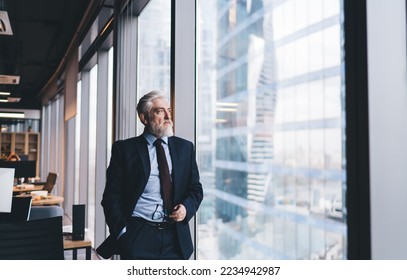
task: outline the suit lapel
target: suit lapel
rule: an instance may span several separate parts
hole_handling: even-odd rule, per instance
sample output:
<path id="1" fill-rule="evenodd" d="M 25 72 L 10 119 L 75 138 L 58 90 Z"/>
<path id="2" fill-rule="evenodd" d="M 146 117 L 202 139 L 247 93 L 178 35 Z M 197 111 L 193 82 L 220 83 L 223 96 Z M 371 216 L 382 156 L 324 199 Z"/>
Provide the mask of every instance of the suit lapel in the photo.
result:
<path id="1" fill-rule="evenodd" d="M 173 186 L 174 194 L 176 194 L 177 190 L 177 185 L 176 183 L 178 179 L 179 173 L 179 168 L 176 167 L 180 166 L 179 164 L 179 154 L 178 147 L 175 140 L 174 141 L 174 137 L 169 137 L 168 140 L 169 149 L 171 158 L 172 166 L 172 174 Z"/>
<path id="2" fill-rule="evenodd" d="M 145 187 L 151 171 L 150 159 L 149 158 L 148 147 L 147 149 L 148 144 L 147 141 L 143 135 L 141 135 L 136 138 L 136 146 L 138 153 L 139 153 L 142 165 L 144 177 L 143 180 L 143 188 Z"/>

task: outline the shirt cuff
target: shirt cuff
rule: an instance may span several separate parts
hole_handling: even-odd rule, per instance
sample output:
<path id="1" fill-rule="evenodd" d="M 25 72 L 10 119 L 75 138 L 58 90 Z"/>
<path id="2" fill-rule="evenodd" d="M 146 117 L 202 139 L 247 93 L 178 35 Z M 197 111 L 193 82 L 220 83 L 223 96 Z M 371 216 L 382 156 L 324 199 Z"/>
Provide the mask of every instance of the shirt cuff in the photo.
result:
<path id="1" fill-rule="evenodd" d="M 117 241 L 126 231 L 126 227 L 124 227 L 119 234 L 117 238 Z"/>

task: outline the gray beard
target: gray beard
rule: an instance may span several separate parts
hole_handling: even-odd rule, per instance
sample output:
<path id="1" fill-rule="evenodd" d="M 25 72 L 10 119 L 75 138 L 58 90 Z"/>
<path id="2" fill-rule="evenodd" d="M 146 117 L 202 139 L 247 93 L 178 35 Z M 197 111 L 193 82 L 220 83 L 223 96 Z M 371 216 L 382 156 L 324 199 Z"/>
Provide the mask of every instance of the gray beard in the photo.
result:
<path id="1" fill-rule="evenodd" d="M 170 137 L 174 135 L 173 131 L 172 126 L 165 128 L 161 126 L 157 126 L 153 124 L 154 125 L 150 125 L 149 128 L 150 133 L 154 135 L 158 138 L 161 138 L 165 136 L 168 137 Z"/>

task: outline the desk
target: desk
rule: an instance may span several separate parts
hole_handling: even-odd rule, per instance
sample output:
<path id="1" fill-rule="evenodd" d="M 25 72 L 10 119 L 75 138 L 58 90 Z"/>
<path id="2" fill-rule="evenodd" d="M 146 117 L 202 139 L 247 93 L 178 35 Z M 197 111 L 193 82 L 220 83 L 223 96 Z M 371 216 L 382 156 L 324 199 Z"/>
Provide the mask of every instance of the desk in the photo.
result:
<path id="1" fill-rule="evenodd" d="M 52 205 L 61 205 L 64 200 L 64 198 L 60 196 L 52 196 L 49 198 L 45 198 L 37 200 L 38 199 L 33 199 L 32 202 L 32 206 Z"/>
<path id="2" fill-rule="evenodd" d="M 80 249 L 86 249 L 86 260 L 91 260 L 91 248 L 92 243 L 91 241 L 85 238 L 84 240 L 72 241 L 74 240 L 69 239 L 68 240 L 66 236 L 64 236 L 64 242 L 63 240 L 64 250 L 73 250 L 73 260 L 77 260 L 77 250 Z M 71 236 L 68 237 L 71 238 Z"/>
<path id="3" fill-rule="evenodd" d="M 13 194 L 20 193 L 28 193 L 32 191 L 42 190 L 44 186 L 45 185 L 34 185 L 34 186 L 30 188 L 26 188 L 23 186 L 13 186 Z"/>

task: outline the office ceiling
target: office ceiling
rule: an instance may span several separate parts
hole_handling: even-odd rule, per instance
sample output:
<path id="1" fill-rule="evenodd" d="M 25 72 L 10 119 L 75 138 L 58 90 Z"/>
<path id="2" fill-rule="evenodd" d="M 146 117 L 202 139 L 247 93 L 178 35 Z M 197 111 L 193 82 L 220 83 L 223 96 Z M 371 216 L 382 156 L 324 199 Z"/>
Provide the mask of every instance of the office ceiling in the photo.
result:
<path id="1" fill-rule="evenodd" d="M 93 0 L 0 0 L 0 11 L 7 11 L 13 35 L 0 35 L 0 92 L 11 92 L 11 97 L 21 98 L 19 102 L 9 103 L 0 103 L 0 108 L 29 109 L 39 109 L 41 105 L 37 96 L 55 72 L 60 62 L 64 56 L 86 10 L 88 5 Z M 20 84 L 10 84 L 4 79 L 4 75 L 15 75 L 20 77 Z"/>

